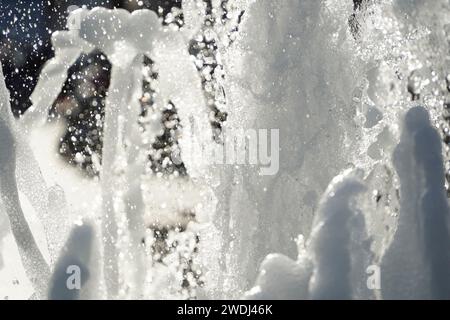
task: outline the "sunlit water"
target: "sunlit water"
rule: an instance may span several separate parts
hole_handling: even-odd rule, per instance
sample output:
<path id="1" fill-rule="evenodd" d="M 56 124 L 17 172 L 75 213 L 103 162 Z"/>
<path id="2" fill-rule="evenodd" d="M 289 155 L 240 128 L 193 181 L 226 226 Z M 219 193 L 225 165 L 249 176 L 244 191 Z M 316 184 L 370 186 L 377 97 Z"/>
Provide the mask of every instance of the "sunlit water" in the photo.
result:
<path id="1" fill-rule="evenodd" d="M 0 192 L 3 204 L 0 217 L 0 298 L 134 298 L 143 299 L 194 298 L 385 299 L 400 298 L 450 298 L 448 248 L 449 244 L 447 183 L 450 87 L 450 5 L 448 1 L 396 0 L 363 1 L 359 6 L 350 1 L 282 0 L 244 0 L 212 1 L 213 9 L 205 18 L 204 2 L 183 0 L 183 27 L 170 19 L 163 25 L 154 12 L 98 9 L 80 9 L 71 13 L 67 30 L 52 34 L 55 57 L 46 64 L 31 98 L 33 105 L 19 120 L 11 116 L 7 92 L 2 80 L 0 131 Z M 62 120 L 46 121 L 50 110 L 64 84 L 68 70 L 82 53 L 103 51 L 112 65 L 111 79 L 106 100 L 101 161 L 91 156 L 100 176 L 91 178 L 61 159 L 57 146 L 66 126 Z M 197 150 L 207 146 L 214 152 L 234 129 L 279 131 L 277 172 L 261 176 L 261 165 L 218 164 Z M 154 149 L 154 142 L 165 133 L 162 118 L 175 107 L 179 123 L 175 143 L 164 152 Z M 82 290 L 68 290 L 66 281 L 73 265 L 81 268 Z M 164 173 L 154 171 L 149 156 L 163 167 L 178 168 Z M 157 77 L 149 78 L 144 56 L 152 60 Z M 76 158 L 80 165 L 86 160 L 81 153 Z M 215 45 L 202 50 L 202 41 Z M 151 101 L 143 114 L 142 101 Z M 150 82 L 151 90 L 142 89 Z"/>

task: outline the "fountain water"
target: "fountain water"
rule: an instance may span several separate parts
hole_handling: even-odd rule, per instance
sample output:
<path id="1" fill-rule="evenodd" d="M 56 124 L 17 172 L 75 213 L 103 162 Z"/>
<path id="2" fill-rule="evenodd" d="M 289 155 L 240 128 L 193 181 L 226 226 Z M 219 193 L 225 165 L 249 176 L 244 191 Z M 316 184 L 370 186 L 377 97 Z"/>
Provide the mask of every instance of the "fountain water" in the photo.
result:
<path id="1" fill-rule="evenodd" d="M 81 8 L 71 13 L 69 31 L 54 32 L 52 40 L 56 56 L 45 65 L 32 97 L 33 105 L 19 121 L 12 118 L 5 86 L 0 92 L 1 112 L 1 210 L 7 214 L 26 275 L 37 298 L 281 298 L 302 299 L 353 298 L 448 298 L 447 258 L 449 209 L 444 187 L 444 169 L 440 137 L 433 126 L 444 124 L 441 114 L 448 95 L 449 2 L 442 0 L 433 2 L 390 0 L 361 2 L 355 8 L 351 1 L 245 0 L 211 1 L 210 15 L 216 23 L 204 26 L 206 7 L 202 0 L 183 0 L 184 25 L 180 28 L 173 25 L 163 26 L 154 12 Z M 60 169 L 54 174 L 55 159 L 48 161 L 50 151 L 40 152 L 35 145 L 57 133 L 46 122 L 49 111 L 63 85 L 69 68 L 81 54 L 96 49 L 104 53 L 112 64 L 111 81 L 105 107 L 102 160 L 99 181 L 82 178 Z M 215 165 L 194 150 L 216 145 L 233 129 L 280 129 L 279 173 L 261 177 L 259 167 Z M 149 142 L 161 135 L 160 116 L 168 104 L 175 105 L 183 133 L 178 142 L 187 177 L 163 178 L 146 170 Z M 158 74 L 153 106 L 147 117 L 153 124 L 140 128 L 143 57 L 152 59 Z M 215 42 L 214 71 L 200 74 L 196 68 L 204 63 L 189 54 L 192 42 L 200 36 Z M 211 129 L 209 104 L 219 105 L 229 116 L 218 132 Z M 82 277 L 80 292 L 67 291 L 67 267 L 79 266 Z M 375 266 L 381 270 L 381 288 L 368 288 L 366 271 Z M 31 228 L 27 220 L 36 213 L 45 228 Z M 82 201 L 75 195 L 81 187 L 89 190 Z M 412 108 L 419 103 L 425 108 Z M 145 228 L 158 223 L 158 228 Z"/>

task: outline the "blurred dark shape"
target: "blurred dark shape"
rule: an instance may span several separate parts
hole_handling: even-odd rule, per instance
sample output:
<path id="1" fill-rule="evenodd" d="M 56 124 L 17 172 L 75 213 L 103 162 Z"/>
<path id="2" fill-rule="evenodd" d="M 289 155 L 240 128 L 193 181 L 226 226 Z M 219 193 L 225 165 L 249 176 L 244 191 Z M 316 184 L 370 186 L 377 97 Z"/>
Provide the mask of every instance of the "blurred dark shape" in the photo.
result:
<path id="1" fill-rule="evenodd" d="M 363 4 L 365 4 L 370 1 L 366 0 L 353 0 L 353 12 L 350 16 L 348 20 L 348 22 L 351 33 L 356 40 L 359 34 L 360 24 L 358 20 L 358 14 L 363 8 Z"/>
<path id="2" fill-rule="evenodd" d="M 98 170 L 94 165 L 94 156 L 101 160 L 102 137 L 105 99 L 109 85 L 111 65 L 104 54 L 98 51 L 96 51 L 88 55 L 82 55 L 74 65 L 69 69 L 69 76 L 51 111 L 51 115 L 65 118 L 67 125 L 67 129 L 66 134 L 62 137 L 60 147 L 60 154 L 64 156 L 71 164 L 76 165 L 86 170 L 88 175 L 96 175 Z"/>
<path id="3" fill-rule="evenodd" d="M 163 111 L 161 122 L 163 126 L 163 134 L 157 137 L 152 146 L 153 150 L 149 153 L 150 169 L 154 172 L 160 172 L 167 175 L 173 174 L 176 170 L 179 175 L 184 176 L 188 174 L 183 163 L 175 163 L 173 154 L 174 150 L 178 150 L 177 142 L 177 138 L 180 134 L 181 124 L 175 107 L 171 102 Z M 152 88 L 151 81 L 157 79 L 158 75 L 154 70 L 154 62 L 149 58 L 145 56 L 144 59 L 144 77 L 142 85 L 143 95 L 140 100 L 141 110 L 141 119 L 140 124 L 143 131 L 146 130 L 144 122 L 150 111 L 154 105 L 154 100 L 153 100 L 155 92 Z M 172 163 L 168 166 L 164 159 L 171 159 Z"/>
<path id="4" fill-rule="evenodd" d="M 362 4 L 364 0 L 353 0 L 354 8 L 354 10 L 358 10 L 360 9 Z"/>

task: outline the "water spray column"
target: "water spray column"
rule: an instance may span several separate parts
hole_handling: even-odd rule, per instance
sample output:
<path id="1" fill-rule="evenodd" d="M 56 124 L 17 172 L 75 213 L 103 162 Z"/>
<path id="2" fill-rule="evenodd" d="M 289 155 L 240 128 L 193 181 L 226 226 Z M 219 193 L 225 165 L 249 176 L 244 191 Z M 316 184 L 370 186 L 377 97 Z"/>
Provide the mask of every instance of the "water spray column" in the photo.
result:
<path id="1" fill-rule="evenodd" d="M 80 36 L 107 55 L 112 64 L 111 81 L 105 105 L 105 116 L 103 132 L 102 167 L 100 175 L 101 179 L 102 211 L 102 232 L 104 245 L 103 256 L 103 269 L 108 299 L 118 298 L 119 286 L 118 251 L 116 247 L 118 238 L 118 230 L 114 207 L 114 193 L 116 189 L 116 182 L 114 176 L 114 168 L 118 139 L 118 118 L 121 106 L 127 94 L 127 84 L 122 81 L 127 78 L 127 68 L 129 64 L 124 57 L 120 57 L 116 49 L 117 43 L 121 38 L 123 23 L 129 14 L 123 10 L 108 10 L 104 8 L 95 8 L 89 11 L 80 23 Z"/>
<path id="2" fill-rule="evenodd" d="M 10 108 L 9 95 L 5 83 L 0 63 L 0 149 L 2 150 L 0 154 L 0 198 L 8 215 L 11 229 L 17 244 L 26 275 L 32 284 L 35 291 L 36 298 L 44 299 L 46 295 L 48 279 L 50 278 L 50 269 L 38 247 L 30 228 L 25 218 L 19 198 L 19 193 L 16 178 L 16 163 L 17 151 L 16 146 L 18 143 L 14 125 L 14 119 Z"/>
<path id="3" fill-rule="evenodd" d="M 114 204 L 114 193 L 118 189 L 117 180 L 114 173 L 116 166 L 119 140 L 128 144 L 126 151 L 126 183 L 124 195 L 122 199 L 125 203 L 131 240 L 130 249 L 134 275 L 133 286 L 133 294 L 136 299 L 142 297 L 145 274 L 143 251 L 140 242 L 144 235 L 143 210 L 142 193 L 140 189 L 140 176 L 143 171 L 143 161 L 139 160 L 140 139 L 137 124 L 140 111 L 138 101 L 142 93 L 142 73 L 143 53 L 151 54 L 152 46 L 153 31 L 159 31 L 160 27 L 156 14 L 149 10 L 139 10 L 131 14 L 125 10 L 115 9 L 95 8 L 88 13 L 81 23 L 81 30 L 80 35 L 87 41 L 105 53 L 112 64 L 111 81 L 105 105 L 105 114 L 103 138 L 101 182 L 103 210 L 102 223 L 104 246 L 104 273 L 108 298 L 116 298 L 119 293 L 119 266 L 117 245 L 118 237 L 118 229 Z"/>
<path id="4" fill-rule="evenodd" d="M 145 251 L 141 240 L 145 238 L 144 204 L 141 186 L 141 175 L 143 174 L 145 161 L 144 156 L 140 150 L 142 145 L 139 130 L 137 126 L 137 122 L 125 121 L 124 136 L 128 142 L 126 158 L 127 165 L 126 180 L 126 190 L 123 199 L 125 205 L 130 239 L 129 248 L 130 259 L 132 263 L 133 283 L 133 287 L 131 293 L 133 299 L 142 299 L 144 292 L 144 285 L 146 277 L 145 258 Z M 142 68 L 142 57 L 140 54 L 132 65 L 132 72 L 135 90 L 128 105 L 133 119 L 138 117 L 140 110 L 139 99 L 142 95 L 142 77 L 140 77 Z"/>

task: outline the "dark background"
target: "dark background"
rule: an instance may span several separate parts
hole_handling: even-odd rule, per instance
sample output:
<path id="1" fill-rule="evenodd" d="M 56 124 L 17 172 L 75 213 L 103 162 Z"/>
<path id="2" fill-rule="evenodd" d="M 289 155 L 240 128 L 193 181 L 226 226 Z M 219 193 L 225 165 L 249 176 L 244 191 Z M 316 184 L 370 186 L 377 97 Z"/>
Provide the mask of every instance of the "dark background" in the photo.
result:
<path id="1" fill-rule="evenodd" d="M 6 84 L 11 93 L 11 102 L 13 111 L 16 116 L 22 113 L 30 106 L 29 98 L 36 84 L 41 69 L 44 63 L 53 56 L 50 40 L 51 32 L 64 29 L 69 6 L 74 5 L 80 6 L 85 5 L 89 8 L 100 6 L 111 8 L 120 7 L 131 11 L 142 8 L 148 8 L 158 12 L 158 8 L 162 8 L 165 15 L 174 6 L 180 6 L 181 0 L 141 0 L 142 5 L 138 5 L 138 0 L 85 0 L 81 1 L 71 0 L 0 0 L 0 58 L 5 76 Z"/>

